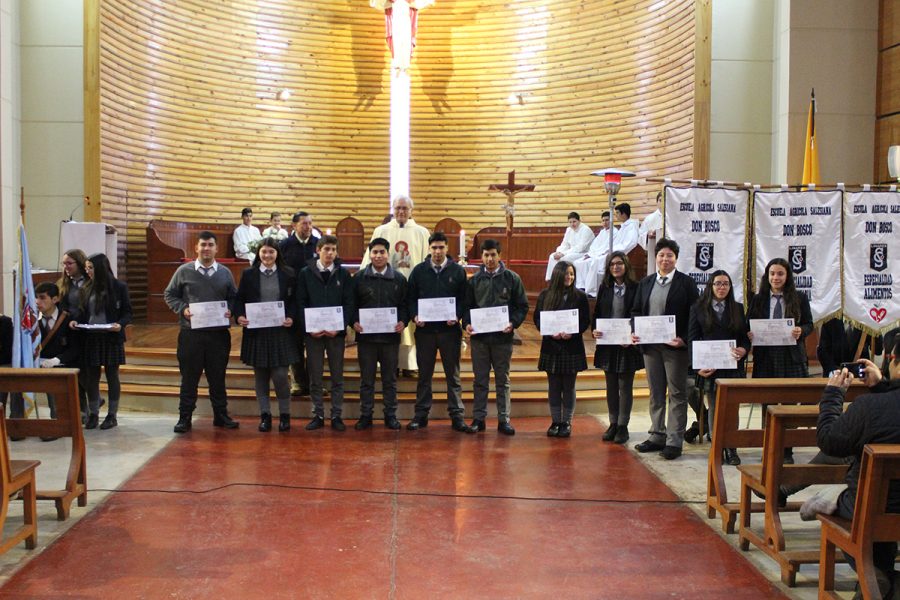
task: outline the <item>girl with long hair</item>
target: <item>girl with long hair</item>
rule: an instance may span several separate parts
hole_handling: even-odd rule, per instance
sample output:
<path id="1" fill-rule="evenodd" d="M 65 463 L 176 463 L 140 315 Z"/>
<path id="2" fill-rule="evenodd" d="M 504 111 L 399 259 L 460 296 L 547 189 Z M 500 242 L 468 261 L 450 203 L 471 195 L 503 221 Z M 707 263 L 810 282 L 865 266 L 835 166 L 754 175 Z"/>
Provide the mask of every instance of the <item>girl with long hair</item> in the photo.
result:
<path id="1" fill-rule="evenodd" d="M 85 266 L 87 258 L 84 252 L 79 249 L 71 249 L 64 252 L 61 262 L 64 271 L 57 283 L 60 293 L 60 300 L 59 307 L 60 311 L 71 312 L 79 307 L 81 290 L 88 281 Z"/>
<path id="2" fill-rule="evenodd" d="M 603 441 L 624 444 L 629 438 L 628 426 L 633 404 L 633 384 L 635 372 L 644 367 L 643 356 L 634 344 L 622 346 L 614 345 L 597 345 L 594 354 L 594 366 L 604 371 L 606 381 L 609 427 L 602 437 Z M 605 275 L 598 293 L 592 323 L 593 335 L 594 339 L 602 339 L 602 332 L 595 329 L 596 319 L 621 318 L 629 318 L 638 284 L 626 254 L 620 251 L 614 251 L 607 259 Z"/>
<path id="3" fill-rule="evenodd" d="M 87 258 L 84 268 L 89 281 L 84 285 L 78 308 L 74 313 L 70 325 L 73 329 L 83 325 L 107 325 L 102 328 L 90 328 L 83 332 L 81 357 L 88 402 L 88 412 L 85 429 L 93 429 L 98 426 L 99 418 L 101 368 L 105 371 L 108 388 L 108 404 L 107 415 L 99 428 L 105 430 L 117 426 L 117 412 L 120 396 L 119 365 L 125 364 L 125 326 L 132 322 L 132 311 L 127 286 L 113 275 L 109 260 L 105 254 L 97 253 Z"/>
<path id="4" fill-rule="evenodd" d="M 578 372 L 587 369 L 584 345 L 581 334 L 589 327 L 590 310 L 586 294 L 575 287 L 576 273 L 572 263 L 560 260 L 552 271 L 549 286 L 540 293 L 534 312 L 533 321 L 540 332 L 541 312 L 578 309 L 579 334 L 561 333 L 542 336 L 538 368 L 546 372 L 548 380 L 548 394 L 552 423 L 546 434 L 551 437 L 569 437 L 571 433 L 571 422 L 575 407 L 576 397 L 575 385 Z"/>
<path id="5" fill-rule="evenodd" d="M 270 408 L 270 380 L 274 387 L 279 406 L 279 431 L 284 432 L 290 430 L 290 391 L 289 366 L 299 360 L 297 345 L 292 333 L 292 328 L 296 313 L 294 297 L 295 277 L 292 269 L 283 264 L 278 238 L 265 237 L 260 245 L 252 266 L 242 273 L 234 309 L 234 313 L 237 323 L 243 327 L 241 350 L 241 361 L 254 368 L 256 395 L 260 411 L 259 432 L 269 432 L 272 428 L 272 416 Z M 247 304 L 260 302 L 282 302 L 284 307 L 284 319 L 280 326 L 259 328 L 251 327 L 253 323 L 247 317 Z"/>
<path id="6" fill-rule="evenodd" d="M 698 376 L 698 382 L 709 401 L 707 431 L 712 432 L 714 422 L 717 378 L 746 378 L 745 360 L 751 346 L 748 336 L 748 327 L 744 312 L 743 305 L 735 300 L 732 279 L 725 270 L 718 270 L 712 273 L 705 289 L 690 311 L 688 339 L 690 345 L 698 341 L 721 340 L 735 340 L 735 347 L 731 349 L 732 356 L 737 362 L 736 369 L 695 369 Z M 725 464 L 740 465 L 740 459 L 735 448 L 725 448 L 723 451 Z"/>

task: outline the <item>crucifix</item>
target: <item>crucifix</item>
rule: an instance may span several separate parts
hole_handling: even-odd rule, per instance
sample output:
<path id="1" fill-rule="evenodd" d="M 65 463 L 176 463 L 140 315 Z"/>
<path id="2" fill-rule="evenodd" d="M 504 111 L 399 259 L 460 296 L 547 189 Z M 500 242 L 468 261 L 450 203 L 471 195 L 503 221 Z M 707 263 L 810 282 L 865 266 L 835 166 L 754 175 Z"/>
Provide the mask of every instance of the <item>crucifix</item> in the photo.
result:
<path id="1" fill-rule="evenodd" d="M 488 189 L 491 191 L 498 191 L 503 193 L 507 198 L 507 202 L 503 207 L 506 219 L 506 227 L 507 249 L 509 249 L 511 240 L 515 213 L 515 195 L 524 191 L 534 191 L 536 185 L 532 184 L 515 184 L 515 170 L 508 172 L 508 181 L 504 184 L 491 184 Z"/>
<path id="2" fill-rule="evenodd" d="M 370 0 L 369 4 L 373 8 L 384 11 L 385 17 L 386 39 L 392 55 L 391 72 L 390 175 L 391 214 L 393 214 L 393 200 L 397 195 L 409 195 L 409 167 L 410 107 L 410 77 L 409 72 L 411 56 L 416 44 L 417 19 L 418 11 L 432 5 L 435 0 Z"/>

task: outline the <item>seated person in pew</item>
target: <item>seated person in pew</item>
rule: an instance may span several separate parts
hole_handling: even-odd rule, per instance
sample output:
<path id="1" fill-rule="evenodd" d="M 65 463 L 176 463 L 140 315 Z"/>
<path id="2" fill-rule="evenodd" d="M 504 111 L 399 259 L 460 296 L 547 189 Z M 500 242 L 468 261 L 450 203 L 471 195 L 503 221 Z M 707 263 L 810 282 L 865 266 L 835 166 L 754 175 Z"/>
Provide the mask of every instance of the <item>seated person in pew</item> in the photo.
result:
<path id="1" fill-rule="evenodd" d="M 276 211 L 271 213 L 269 221 L 269 227 L 262 231 L 262 238 L 273 237 L 279 242 L 287 239 L 290 234 L 286 228 L 282 227 L 281 223 L 282 219 L 282 213 Z"/>
<path id="2" fill-rule="evenodd" d="M 582 256 L 571 263 L 576 270 L 576 288 L 586 292 L 589 296 L 596 297 L 599 288 L 599 284 L 602 279 L 609 250 L 609 236 L 615 234 L 615 227 L 610 227 L 610 211 L 604 211 L 601 216 L 601 230 L 591 243 L 589 247 Z"/>
<path id="3" fill-rule="evenodd" d="M 253 216 L 253 209 L 248 207 L 243 209 L 241 213 L 242 223 L 234 231 L 232 237 L 235 254 L 236 258 L 246 260 L 253 264 L 256 255 L 250 248 L 250 244 L 262 238 L 261 231 L 251 224 Z"/>
<path id="4" fill-rule="evenodd" d="M 846 368 L 832 375 L 822 395 L 817 426 L 817 443 L 823 454 L 834 457 L 850 457 L 850 466 L 846 478 L 847 488 L 838 496 L 836 507 L 820 508 L 814 512 L 827 512 L 852 520 L 860 472 L 860 462 L 864 446 L 868 444 L 900 444 L 900 344 L 895 343 L 891 351 L 887 371 L 884 375 L 873 362 L 864 359 L 860 361 L 865 366 L 864 380 L 871 393 L 859 397 L 843 412 L 844 395 L 854 377 Z M 873 552 L 873 565 L 880 571 L 879 588 L 883 582 L 886 586 L 881 590 L 885 598 L 891 597 L 891 585 L 900 586 L 900 580 L 893 568 L 899 545 L 895 542 L 874 543 Z M 887 499 L 888 512 L 900 512 L 900 482 L 893 481 Z"/>
<path id="5" fill-rule="evenodd" d="M 619 230 L 615 233 L 614 250 L 621 251 L 627 255 L 637 246 L 640 238 L 640 224 L 638 220 L 631 218 L 631 209 L 629 203 L 622 203 L 614 208 L 614 216 L 616 221 L 620 223 Z"/>
<path id="6" fill-rule="evenodd" d="M 548 264 L 545 276 L 545 281 L 550 281 L 553 269 L 558 261 L 562 260 L 572 262 L 584 256 L 594 239 L 593 231 L 589 226 L 581 222 L 579 213 L 573 211 L 568 214 L 569 227 L 567 228 L 562 242 L 548 258 Z"/>

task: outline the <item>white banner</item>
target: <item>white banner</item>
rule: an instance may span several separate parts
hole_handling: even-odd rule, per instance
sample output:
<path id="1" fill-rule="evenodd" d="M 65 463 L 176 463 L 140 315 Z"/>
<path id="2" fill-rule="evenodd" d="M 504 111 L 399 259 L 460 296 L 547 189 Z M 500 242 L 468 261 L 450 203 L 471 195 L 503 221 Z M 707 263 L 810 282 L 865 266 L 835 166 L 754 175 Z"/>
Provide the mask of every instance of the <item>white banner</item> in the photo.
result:
<path id="1" fill-rule="evenodd" d="M 839 312 L 841 308 L 840 249 L 842 192 L 838 190 L 755 192 L 753 199 L 753 218 L 755 237 L 755 253 L 754 270 L 751 281 L 754 290 L 758 289 L 760 279 L 768 262 L 775 258 L 784 258 L 790 264 L 797 290 L 809 299 L 814 322 L 819 322 Z"/>
<path id="2" fill-rule="evenodd" d="M 680 187 L 665 187 L 665 236 L 678 242 L 681 248 L 675 268 L 693 277 L 701 293 L 705 288 L 711 273 L 719 269 L 726 270 L 733 280 L 735 298 L 743 303 L 747 245 L 746 240 L 746 228 L 750 191 L 712 188 Z"/>
<path id="3" fill-rule="evenodd" d="M 844 267 L 844 317 L 873 334 L 884 334 L 889 330 L 900 326 L 900 284 L 894 274 L 900 275 L 900 230 L 894 231 L 895 225 L 900 228 L 900 192 L 858 192 L 847 194 L 844 207 L 844 240 L 843 245 Z"/>

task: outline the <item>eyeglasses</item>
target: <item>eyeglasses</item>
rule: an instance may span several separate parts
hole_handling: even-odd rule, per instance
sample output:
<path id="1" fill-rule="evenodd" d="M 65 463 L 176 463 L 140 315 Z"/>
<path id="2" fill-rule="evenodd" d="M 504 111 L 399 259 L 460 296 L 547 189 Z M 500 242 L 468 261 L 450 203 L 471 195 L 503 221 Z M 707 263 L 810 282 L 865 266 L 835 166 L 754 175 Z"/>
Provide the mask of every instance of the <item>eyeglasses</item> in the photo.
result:
<path id="1" fill-rule="evenodd" d="M 619 261 L 615 261 L 610 263 L 610 267 L 613 267 L 618 266 L 623 267 L 625 266 L 623 262 Z"/>
<path id="2" fill-rule="evenodd" d="M 712 285 L 717 288 L 725 288 L 730 287 L 730 283 L 726 282 L 714 282 Z"/>

